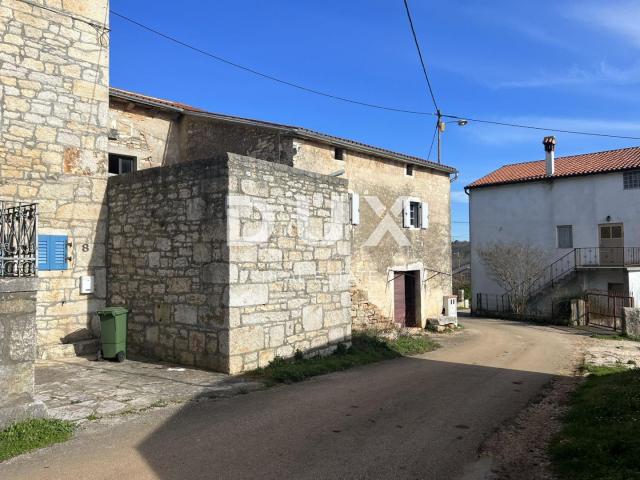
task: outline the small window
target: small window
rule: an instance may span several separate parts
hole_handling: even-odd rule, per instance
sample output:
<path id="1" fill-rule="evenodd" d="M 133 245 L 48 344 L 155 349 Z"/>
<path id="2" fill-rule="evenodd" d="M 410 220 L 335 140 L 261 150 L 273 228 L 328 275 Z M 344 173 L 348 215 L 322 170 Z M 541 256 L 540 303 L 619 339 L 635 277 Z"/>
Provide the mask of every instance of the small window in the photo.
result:
<path id="1" fill-rule="evenodd" d="M 136 171 L 136 157 L 114 154 L 109 154 L 108 174 L 123 174 L 130 173 Z"/>
<path id="2" fill-rule="evenodd" d="M 344 160 L 344 150 L 345 149 L 336 147 L 334 150 L 334 158 L 337 160 Z"/>
<path id="3" fill-rule="evenodd" d="M 573 244 L 572 225 L 565 225 L 563 226 L 557 226 L 557 240 L 558 248 L 573 248 Z"/>
<path id="4" fill-rule="evenodd" d="M 38 269 L 43 271 L 62 270 L 67 270 L 68 266 L 67 260 L 67 255 L 68 237 L 63 235 L 38 235 Z"/>
<path id="5" fill-rule="evenodd" d="M 623 173 L 623 187 L 626 191 L 626 189 L 640 189 L 640 170 L 636 170 Z"/>
<path id="6" fill-rule="evenodd" d="M 413 176 L 414 170 L 414 165 L 410 164 L 407 164 L 406 167 L 406 175 L 409 176 Z"/>
<path id="7" fill-rule="evenodd" d="M 409 206 L 410 226 L 416 228 L 420 228 L 420 202 L 411 201 Z"/>
<path id="8" fill-rule="evenodd" d="M 600 229 L 600 235 L 602 239 L 610 239 L 611 237 L 611 227 L 607 226 L 601 226 Z"/>
<path id="9" fill-rule="evenodd" d="M 612 226 L 611 229 L 611 238 L 613 239 L 617 239 L 622 238 L 622 227 L 620 226 Z"/>

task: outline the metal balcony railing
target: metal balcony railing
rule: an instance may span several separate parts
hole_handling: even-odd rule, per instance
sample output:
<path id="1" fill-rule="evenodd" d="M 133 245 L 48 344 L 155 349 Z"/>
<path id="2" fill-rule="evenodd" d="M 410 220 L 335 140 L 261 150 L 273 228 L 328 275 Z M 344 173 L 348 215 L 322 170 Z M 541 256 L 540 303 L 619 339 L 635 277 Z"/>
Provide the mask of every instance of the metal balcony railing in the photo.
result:
<path id="1" fill-rule="evenodd" d="M 591 247 L 587 248 L 575 248 L 575 263 L 577 267 L 617 267 L 640 266 L 640 247 Z"/>
<path id="2" fill-rule="evenodd" d="M 12 202 L 0 201 L 0 277 L 22 277 L 35 276 L 37 272 L 37 203 L 25 204 Z"/>

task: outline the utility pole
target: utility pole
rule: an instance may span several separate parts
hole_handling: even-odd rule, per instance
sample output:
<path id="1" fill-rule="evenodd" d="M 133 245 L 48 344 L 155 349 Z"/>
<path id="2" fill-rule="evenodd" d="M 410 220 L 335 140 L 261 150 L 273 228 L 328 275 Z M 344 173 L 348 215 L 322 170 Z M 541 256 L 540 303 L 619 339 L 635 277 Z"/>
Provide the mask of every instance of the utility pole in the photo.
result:
<path id="1" fill-rule="evenodd" d="M 438 109 L 437 114 L 437 127 L 436 125 L 437 131 L 437 160 L 438 164 L 441 164 L 441 136 L 445 128 L 445 124 L 442 120 L 441 112 Z"/>

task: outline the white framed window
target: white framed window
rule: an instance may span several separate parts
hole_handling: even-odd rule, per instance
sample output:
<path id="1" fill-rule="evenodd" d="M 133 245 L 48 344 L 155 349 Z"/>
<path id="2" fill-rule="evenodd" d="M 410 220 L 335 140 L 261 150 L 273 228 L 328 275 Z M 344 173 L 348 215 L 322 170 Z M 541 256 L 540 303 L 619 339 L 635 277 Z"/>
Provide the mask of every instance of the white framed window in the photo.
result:
<path id="1" fill-rule="evenodd" d="M 557 248 L 573 248 L 573 238 L 572 225 L 558 225 L 557 228 Z"/>
<path id="2" fill-rule="evenodd" d="M 429 215 L 428 204 L 416 198 L 408 198 L 403 201 L 403 225 L 405 228 L 416 229 L 424 229 L 428 228 L 429 218 L 428 220 Z"/>
<path id="3" fill-rule="evenodd" d="M 623 187 L 625 190 L 632 189 L 640 189 L 640 170 L 635 170 L 631 171 L 623 172 Z"/>

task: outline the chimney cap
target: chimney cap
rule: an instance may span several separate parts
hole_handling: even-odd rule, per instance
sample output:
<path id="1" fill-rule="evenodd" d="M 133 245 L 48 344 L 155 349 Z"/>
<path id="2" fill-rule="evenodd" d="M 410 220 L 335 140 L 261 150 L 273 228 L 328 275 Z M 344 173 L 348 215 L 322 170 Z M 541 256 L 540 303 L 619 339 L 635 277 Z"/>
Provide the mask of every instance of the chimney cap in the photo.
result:
<path id="1" fill-rule="evenodd" d="M 556 140 L 555 136 L 545 136 L 542 142 L 544 146 L 546 151 L 550 152 L 555 150 Z"/>

